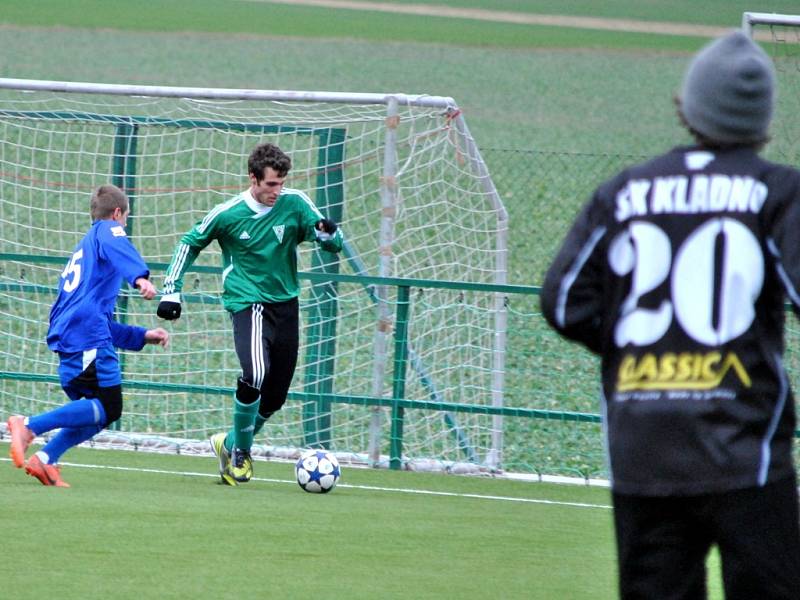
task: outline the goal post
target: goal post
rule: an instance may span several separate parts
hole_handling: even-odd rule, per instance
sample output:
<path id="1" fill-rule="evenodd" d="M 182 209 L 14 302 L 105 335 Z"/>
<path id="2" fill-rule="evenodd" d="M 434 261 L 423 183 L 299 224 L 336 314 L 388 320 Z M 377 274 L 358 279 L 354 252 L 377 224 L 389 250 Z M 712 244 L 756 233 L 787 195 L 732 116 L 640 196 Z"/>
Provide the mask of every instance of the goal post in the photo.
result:
<path id="1" fill-rule="evenodd" d="M 760 43 L 770 55 L 775 66 L 778 83 L 778 89 L 775 112 L 770 129 L 771 139 L 765 150 L 765 155 L 769 158 L 800 167 L 800 121 L 797 117 L 800 112 L 800 46 L 800 15 L 777 14 L 758 12 L 744 12 L 742 18 L 742 31 Z"/>
<path id="2" fill-rule="evenodd" d="M 748 35 L 753 36 L 756 25 L 775 26 L 800 27 L 800 15 L 792 15 L 757 12 L 744 12 L 742 19 L 742 28 Z"/>
<path id="3" fill-rule="evenodd" d="M 507 317 L 504 294 L 479 287 L 507 285 L 507 214 L 459 107 L 452 98 L 424 95 L 219 89 L 0 79 L 0 322 L 12 339 L 0 356 L 0 413 L 37 413 L 64 402 L 55 378 L 56 361 L 44 343 L 49 308 L 62 263 L 89 225 L 88 199 L 94 187 L 110 181 L 126 191 L 132 203 L 128 233 L 151 267 L 158 287 L 178 238 L 214 206 L 247 187 L 246 160 L 251 148 L 264 140 L 279 144 L 294 160 L 286 186 L 306 190 L 321 210 L 342 224 L 347 243 L 341 257 L 321 252 L 308 245 L 300 251 L 302 352 L 286 408 L 275 415 L 257 443 L 274 455 L 309 446 L 322 446 L 364 458 L 367 464 L 400 466 L 415 460 L 446 463 L 466 461 L 491 470 L 503 465 L 503 416 L 499 411 L 490 416 L 443 410 L 403 413 L 402 400 L 503 408 Z M 119 432 L 170 440 L 177 448 L 229 426 L 232 390 L 238 371 L 228 320 L 220 303 L 219 249 L 209 245 L 185 279 L 186 312 L 171 328 L 174 342 L 168 352 L 123 353 L 126 405 Z M 145 326 L 156 326 L 155 308 L 123 289 L 116 317 Z M 468 287 L 425 286 L 423 282 L 458 282 Z M 416 281 L 412 291 L 396 282 Z M 374 284 L 375 277 L 395 282 Z"/>

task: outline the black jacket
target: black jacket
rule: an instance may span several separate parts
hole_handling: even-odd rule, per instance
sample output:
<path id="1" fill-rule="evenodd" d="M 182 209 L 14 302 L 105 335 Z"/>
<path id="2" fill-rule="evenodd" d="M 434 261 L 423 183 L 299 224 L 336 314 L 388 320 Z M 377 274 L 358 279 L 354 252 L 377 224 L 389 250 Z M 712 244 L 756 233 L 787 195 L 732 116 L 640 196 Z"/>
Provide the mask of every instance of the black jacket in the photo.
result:
<path id="1" fill-rule="evenodd" d="M 543 314 L 556 330 L 602 356 L 602 383 L 612 484 L 616 493 L 649 496 L 702 494 L 756 486 L 789 476 L 793 470 L 791 449 L 795 424 L 794 403 L 782 359 L 784 348 L 784 306 L 787 296 L 797 311 L 800 306 L 800 171 L 763 160 L 748 146 L 717 152 L 685 146 L 630 168 L 600 186 L 575 221 L 545 278 L 541 298 Z"/>

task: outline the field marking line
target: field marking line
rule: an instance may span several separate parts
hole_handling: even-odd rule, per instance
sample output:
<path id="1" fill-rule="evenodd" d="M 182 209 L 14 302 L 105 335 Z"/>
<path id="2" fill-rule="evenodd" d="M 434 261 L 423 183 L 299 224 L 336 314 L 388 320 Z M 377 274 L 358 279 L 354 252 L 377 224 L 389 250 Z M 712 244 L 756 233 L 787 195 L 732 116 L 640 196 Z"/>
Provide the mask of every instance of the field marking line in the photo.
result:
<path id="1" fill-rule="evenodd" d="M 397 488 L 339 483 L 336 487 L 364 490 L 422 495 L 466 498 L 508 502 L 575 507 L 579 508 L 612 509 L 610 505 L 525 498 L 465 493 L 447 492 L 406 488 Z M 219 478 L 218 474 L 205 473 L 189 471 L 173 471 L 169 470 L 79 463 L 61 462 L 60 465 L 81 468 L 172 475 L 211 478 Z M 281 479 L 253 477 L 251 481 L 297 485 L 297 481 Z M 10 458 L 0 458 L 1 462 L 10 462 Z"/>
<path id="2" fill-rule="evenodd" d="M 236 0 L 242 2 L 252 2 L 272 4 L 297 5 L 325 8 L 368 11 L 421 16 L 445 17 L 494 22 L 528 25 L 539 25 L 613 31 L 713 38 L 726 33 L 735 28 L 682 23 L 610 18 L 542 14 L 484 9 L 476 9 L 442 6 L 444 5 L 398 4 L 383 2 L 344 0 Z"/>

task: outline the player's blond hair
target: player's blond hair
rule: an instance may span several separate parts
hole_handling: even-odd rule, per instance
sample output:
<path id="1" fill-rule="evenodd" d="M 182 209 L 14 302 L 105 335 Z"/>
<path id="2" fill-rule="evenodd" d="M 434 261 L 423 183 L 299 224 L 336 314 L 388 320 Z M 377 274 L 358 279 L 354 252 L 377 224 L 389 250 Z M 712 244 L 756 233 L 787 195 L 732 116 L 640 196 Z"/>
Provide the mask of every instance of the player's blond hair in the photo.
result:
<path id="1" fill-rule="evenodd" d="M 92 221 L 103 220 L 111 218 L 116 208 L 120 208 L 123 213 L 128 210 L 128 199 L 125 193 L 114 185 L 109 184 L 103 185 L 96 189 L 91 198 L 90 211 Z"/>

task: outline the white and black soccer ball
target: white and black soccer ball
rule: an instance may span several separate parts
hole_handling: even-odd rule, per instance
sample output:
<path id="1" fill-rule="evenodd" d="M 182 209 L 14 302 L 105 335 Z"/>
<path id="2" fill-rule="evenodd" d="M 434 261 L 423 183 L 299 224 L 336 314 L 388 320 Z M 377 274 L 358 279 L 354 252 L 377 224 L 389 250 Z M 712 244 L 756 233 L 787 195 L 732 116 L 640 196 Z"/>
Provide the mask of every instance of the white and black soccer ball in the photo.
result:
<path id="1" fill-rule="evenodd" d="M 318 449 L 306 451 L 297 462 L 295 468 L 296 480 L 300 487 L 307 492 L 314 493 L 327 493 L 334 489 L 341 475 L 341 470 L 337 459 L 333 454 L 325 450 Z"/>

